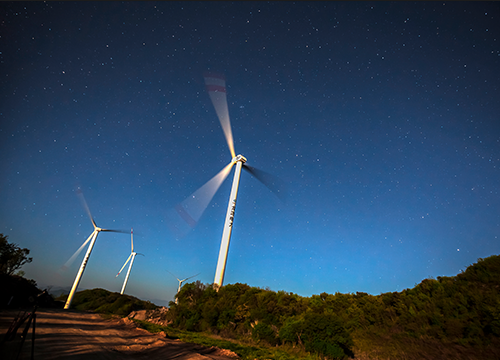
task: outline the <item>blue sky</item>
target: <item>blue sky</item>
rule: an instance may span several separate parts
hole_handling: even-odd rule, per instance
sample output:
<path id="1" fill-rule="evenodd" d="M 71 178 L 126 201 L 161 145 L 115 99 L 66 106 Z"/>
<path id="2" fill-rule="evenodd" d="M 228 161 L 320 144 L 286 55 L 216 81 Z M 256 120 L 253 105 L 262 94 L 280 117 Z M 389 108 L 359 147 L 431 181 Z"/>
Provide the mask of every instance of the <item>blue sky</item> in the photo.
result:
<path id="1" fill-rule="evenodd" d="M 212 70 L 226 75 L 228 105 L 236 151 L 248 158 L 248 164 L 280 178 L 286 185 L 287 197 L 283 201 L 246 172 L 242 175 L 224 283 L 241 283 L 309 296 L 323 292 L 367 292 L 373 294 L 404 290 L 429 277 L 454 275 L 481 258 L 500 253 L 499 222 L 500 109 L 499 94 L 500 27 L 498 3 L 301 2 L 297 3 L 261 2 L 212 3 L 208 2 L 75 2 L 5 2 L 2 49 L 1 165 L 0 231 L 11 241 L 30 249 L 34 261 L 22 269 L 42 286 L 71 286 L 84 253 L 65 272 L 60 269 L 94 229 L 76 193 L 80 187 L 98 226 L 128 231 L 133 226 L 136 250 L 146 256 L 137 257 L 125 292 L 143 299 L 173 300 L 178 283 L 168 270 L 181 279 L 200 273 L 194 280 L 213 282 L 232 176 L 224 182 L 192 231 L 180 238 L 166 225 L 169 211 L 218 173 L 231 159 L 223 132 L 204 86 L 203 72 Z M 124 277 L 114 277 L 130 253 L 130 235 L 100 233 L 79 287 L 120 291 Z"/>

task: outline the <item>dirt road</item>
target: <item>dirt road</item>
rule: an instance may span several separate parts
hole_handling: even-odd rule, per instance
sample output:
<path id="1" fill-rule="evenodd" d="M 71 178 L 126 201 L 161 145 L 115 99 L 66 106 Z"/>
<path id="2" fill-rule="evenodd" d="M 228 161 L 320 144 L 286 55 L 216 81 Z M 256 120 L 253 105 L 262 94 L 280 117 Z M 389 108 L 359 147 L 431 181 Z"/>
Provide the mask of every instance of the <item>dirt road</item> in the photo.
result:
<path id="1" fill-rule="evenodd" d="M 229 351 L 216 348 L 208 348 L 175 340 L 168 339 L 162 334 L 152 334 L 142 329 L 137 329 L 132 323 L 122 319 L 104 319 L 98 314 L 76 312 L 71 310 L 37 309 L 34 355 L 36 360 L 66 359 L 72 360 L 129 359 L 158 359 L 197 360 L 210 359 L 223 360 L 234 359 Z M 24 326 L 19 331 L 15 340 L 5 342 L 0 350 L 0 358 L 5 360 L 16 359 L 20 344 L 20 334 Z M 18 311 L 0 311 L 0 340 L 3 340 L 8 328 Z M 30 359 L 32 339 L 31 328 L 18 359 Z"/>

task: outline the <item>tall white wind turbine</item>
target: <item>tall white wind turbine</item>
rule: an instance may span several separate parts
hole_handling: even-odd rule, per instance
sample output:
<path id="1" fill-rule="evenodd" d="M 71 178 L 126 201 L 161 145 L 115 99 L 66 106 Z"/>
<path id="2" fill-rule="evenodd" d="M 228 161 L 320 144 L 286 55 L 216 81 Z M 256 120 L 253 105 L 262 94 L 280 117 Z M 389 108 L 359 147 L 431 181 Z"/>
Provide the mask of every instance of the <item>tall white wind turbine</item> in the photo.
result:
<path id="1" fill-rule="evenodd" d="M 204 77 L 206 88 L 214 107 L 222 127 L 229 149 L 232 159 L 230 163 L 212 179 L 185 200 L 176 206 L 175 210 L 188 226 L 193 227 L 196 223 L 219 187 L 229 174 L 233 166 L 236 165 L 228 206 L 225 219 L 219 254 L 214 282 L 214 286 L 218 289 L 223 285 L 225 271 L 235 212 L 240 177 L 242 168 L 248 171 L 255 177 L 279 196 L 282 194 L 281 189 L 282 181 L 272 175 L 256 169 L 245 164 L 247 160 L 243 155 L 236 155 L 230 121 L 227 102 L 225 78 L 223 75 L 214 73 L 206 73 Z"/>
<path id="2" fill-rule="evenodd" d="M 106 232 L 115 232 L 124 233 L 120 230 L 116 230 L 104 229 L 97 226 L 93 218 L 86 202 L 81 191 L 77 191 L 80 197 L 90 219 L 93 225 L 94 229 L 88 238 L 66 263 L 64 267 L 67 267 L 78 255 L 87 243 L 90 241 L 90 244 L 84 257 L 71 289 L 64 307 L 64 309 L 69 309 L 75 293 L 78 287 L 80 281 L 85 269 L 94 245 L 98 235 L 101 231 Z"/>
<path id="3" fill-rule="evenodd" d="M 225 78 L 223 75 L 212 73 L 207 73 L 204 77 L 207 90 L 221 124 L 232 158 L 230 166 L 236 165 L 226 216 L 225 220 L 214 282 L 216 288 L 222 286 L 224 278 L 228 252 L 235 212 L 236 203 L 242 166 L 248 160 L 241 155 L 236 156 L 229 115 L 227 101 Z"/>
<path id="4" fill-rule="evenodd" d="M 130 259 L 130 263 L 123 285 L 120 294 L 123 294 L 128 281 L 133 264 L 136 255 L 144 255 L 139 253 L 134 252 L 133 235 L 133 229 L 131 229 L 131 253 L 126 261 L 118 273 L 114 278 L 118 277 L 129 261 Z"/>

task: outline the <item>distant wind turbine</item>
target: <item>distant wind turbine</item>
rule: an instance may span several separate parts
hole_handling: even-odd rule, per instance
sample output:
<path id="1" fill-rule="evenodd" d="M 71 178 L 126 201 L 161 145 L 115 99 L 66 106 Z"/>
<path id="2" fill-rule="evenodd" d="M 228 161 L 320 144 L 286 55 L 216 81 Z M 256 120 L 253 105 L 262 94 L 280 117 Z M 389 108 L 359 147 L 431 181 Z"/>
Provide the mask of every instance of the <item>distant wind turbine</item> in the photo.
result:
<path id="1" fill-rule="evenodd" d="M 131 253 L 122 267 L 118 273 L 114 278 L 118 277 L 129 261 L 130 259 L 130 263 L 123 285 L 120 294 L 123 294 L 128 281 L 132 266 L 136 255 L 145 255 L 138 253 L 134 252 L 133 235 L 133 229 L 131 229 Z"/>
<path id="2" fill-rule="evenodd" d="M 194 227 L 211 200 L 217 190 L 229 174 L 233 165 L 236 165 L 223 231 L 214 283 L 215 288 L 220 288 L 223 284 L 230 240 L 233 226 L 239 182 L 242 168 L 246 170 L 266 186 L 278 196 L 284 195 L 283 188 L 283 182 L 276 177 L 261 170 L 256 169 L 245 164 L 247 160 L 243 155 L 236 155 L 228 110 L 226 91 L 225 78 L 223 75 L 212 73 L 206 73 L 204 77 L 206 88 L 222 127 L 229 149 L 232 159 L 230 163 L 208 182 L 196 191 L 189 197 L 175 207 L 175 211 L 190 228 Z M 181 230 L 175 224 L 176 230 Z"/>
<path id="3" fill-rule="evenodd" d="M 179 284 L 177 292 L 175 298 L 175 304 L 179 303 L 178 302 L 178 298 L 177 297 L 181 289 L 182 285 L 182 283 L 200 274 L 200 273 L 197 274 L 190 277 L 186 278 L 182 280 L 178 278 L 173 274 L 169 271 L 167 270 L 168 272 L 178 280 Z"/>
<path id="4" fill-rule="evenodd" d="M 104 229 L 97 226 L 92 216 L 89 208 L 81 191 L 81 190 L 76 191 L 80 197 L 84 207 L 93 225 L 94 230 L 84 243 L 82 245 L 65 264 L 64 267 L 68 267 L 79 254 L 86 244 L 90 241 L 90 244 L 84 257 L 71 289 L 64 307 L 64 309 L 69 309 L 75 293 L 78 287 L 80 281 L 85 269 L 94 245 L 98 235 L 101 231 L 106 232 L 110 232 L 127 233 L 120 230 L 116 230 Z"/>

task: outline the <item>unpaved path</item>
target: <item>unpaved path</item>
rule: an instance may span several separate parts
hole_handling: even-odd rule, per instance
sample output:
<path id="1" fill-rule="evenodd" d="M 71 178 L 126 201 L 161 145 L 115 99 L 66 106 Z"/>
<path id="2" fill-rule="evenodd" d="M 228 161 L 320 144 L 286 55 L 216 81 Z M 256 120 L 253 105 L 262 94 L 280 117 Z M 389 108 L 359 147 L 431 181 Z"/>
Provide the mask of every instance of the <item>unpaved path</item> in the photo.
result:
<path id="1" fill-rule="evenodd" d="M 38 360 L 65 359 L 73 360 L 130 359 L 158 359 L 197 360 L 210 359 L 223 360 L 234 359 L 228 351 L 215 348 L 209 348 L 169 339 L 163 335 L 150 333 L 142 329 L 136 328 L 134 324 L 120 319 L 103 319 L 99 314 L 75 312 L 71 310 L 37 309 L 34 358 Z M 0 350 L 0 358 L 5 360 L 16 359 L 18 352 L 23 325 L 19 331 L 16 340 L 5 342 Z M 0 311 L 0 341 L 3 340 L 8 328 L 18 311 Z M 31 359 L 32 329 L 30 328 L 19 359 Z"/>

